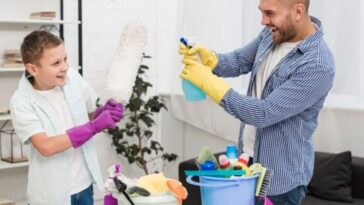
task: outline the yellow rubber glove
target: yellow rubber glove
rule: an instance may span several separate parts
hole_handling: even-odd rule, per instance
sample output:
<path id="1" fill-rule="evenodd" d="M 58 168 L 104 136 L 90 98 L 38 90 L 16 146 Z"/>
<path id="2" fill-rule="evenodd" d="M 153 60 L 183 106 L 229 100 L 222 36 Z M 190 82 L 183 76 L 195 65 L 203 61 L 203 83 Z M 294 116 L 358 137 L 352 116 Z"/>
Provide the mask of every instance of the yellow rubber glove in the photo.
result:
<path id="1" fill-rule="evenodd" d="M 197 59 L 195 56 L 196 52 L 199 55 L 203 65 L 207 66 L 212 70 L 215 68 L 218 62 L 218 59 L 215 53 L 215 52 L 212 51 L 199 44 L 192 47 L 193 48 L 188 48 L 188 47 L 181 43 L 179 46 L 179 52 L 182 56 L 183 54 L 185 59 L 186 57 L 191 58 L 198 60 Z"/>
<path id="2" fill-rule="evenodd" d="M 180 75 L 180 77 L 191 82 L 202 90 L 215 102 L 219 104 L 227 92 L 231 88 L 224 80 L 213 74 L 211 69 L 207 66 L 203 65 L 200 63 L 191 59 L 183 59 L 182 61 L 185 66 Z"/>

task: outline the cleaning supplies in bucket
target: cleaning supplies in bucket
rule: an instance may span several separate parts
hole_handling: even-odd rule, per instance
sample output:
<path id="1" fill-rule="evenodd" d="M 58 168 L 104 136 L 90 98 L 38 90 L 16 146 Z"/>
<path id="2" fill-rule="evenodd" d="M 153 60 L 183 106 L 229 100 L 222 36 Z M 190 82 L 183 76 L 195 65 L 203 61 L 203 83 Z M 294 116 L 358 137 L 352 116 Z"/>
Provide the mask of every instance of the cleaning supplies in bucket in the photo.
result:
<path id="1" fill-rule="evenodd" d="M 196 186 L 200 186 L 201 194 L 202 205 L 254 205 L 256 185 L 258 175 L 252 175 L 254 176 L 249 176 L 229 178 L 222 178 L 206 176 L 200 176 L 200 183 L 193 180 L 193 176 L 187 176 L 187 182 L 191 184 Z"/>
<path id="2" fill-rule="evenodd" d="M 226 151 L 226 155 L 222 155 L 218 156 L 219 162 L 216 167 L 216 169 L 202 169 L 204 163 L 208 162 L 213 165 L 216 158 L 209 148 L 204 147 L 196 161 L 196 163 L 201 170 L 185 170 L 185 174 L 187 177 L 186 181 L 193 185 L 200 186 L 202 202 L 202 205 L 218 205 L 222 204 L 227 205 L 253 205 L 256 196 L 263 201 L 265 205 L 270 203 L 269 199 L 266 197 L 270 183 L 269 183 L 272 176 L 272 171 L 260 164 L 256 164 L 250 165 L 249 162 L 250 156 L 244 153 L 237 157 L 237 150 L 235 145 L 228 145 Z M 195 176 L 200 176 L 200 183 L 191 179 Z M 218 199 L 223 197 L 225 199 Z"/>

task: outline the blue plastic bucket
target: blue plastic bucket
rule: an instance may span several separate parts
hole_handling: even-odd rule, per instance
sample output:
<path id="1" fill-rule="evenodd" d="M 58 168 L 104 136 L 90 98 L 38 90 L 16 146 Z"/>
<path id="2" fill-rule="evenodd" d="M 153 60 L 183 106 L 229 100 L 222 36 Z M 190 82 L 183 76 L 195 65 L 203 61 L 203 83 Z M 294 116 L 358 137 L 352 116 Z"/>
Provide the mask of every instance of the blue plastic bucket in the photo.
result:
<path id="1" fill-rule="evenodd" d="M 247 177 L 225 178 L 212 177 L 206 176 L 200 176 L 200 182 L 193 181 L 192 176 L 187 176 L 187 182 L 193 185 L 200 186 L 201 194 L 202 205 L 254 205 L 256 184 L 257 179 L 258 175 L 255 175 Z"/>

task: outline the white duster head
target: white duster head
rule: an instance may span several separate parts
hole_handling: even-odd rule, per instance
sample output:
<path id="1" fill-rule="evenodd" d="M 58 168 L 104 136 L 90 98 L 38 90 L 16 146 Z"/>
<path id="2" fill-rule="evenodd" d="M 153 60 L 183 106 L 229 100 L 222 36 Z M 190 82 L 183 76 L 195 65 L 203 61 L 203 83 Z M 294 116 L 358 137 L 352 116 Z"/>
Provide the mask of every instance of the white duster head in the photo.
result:
<path id="1" fill-rule="evenodd" d="M 125 105 L 129 101 L 137 74 L 140 65 L 147 40 L 147 29 L 142 23 L 133 21 L 129 23 L 124 27 L 116 54 L 111 64 L 107 77 L 106 86 L 106 90 L 110 98 L 114 99 Z"/>

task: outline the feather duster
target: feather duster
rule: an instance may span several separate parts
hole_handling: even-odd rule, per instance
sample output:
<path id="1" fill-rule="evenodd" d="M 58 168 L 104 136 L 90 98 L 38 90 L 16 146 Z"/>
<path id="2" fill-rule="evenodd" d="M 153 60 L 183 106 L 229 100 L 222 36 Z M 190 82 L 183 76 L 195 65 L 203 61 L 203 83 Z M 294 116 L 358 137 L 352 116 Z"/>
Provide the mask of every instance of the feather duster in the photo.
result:
<path id="1" fill-rule="evenodd" d="M 119 44 L 117 49 L 116 54 L 111 64 L 107 77 L 106 85 L 105 89 L 109 96 L 108 97 L 112 98 L 125 105 L 129 100 L 131 96 L 133 87 L 142 58 L 147 41 L 147 29 L 142 23 L 133 21 L 129 23 L 124 27 Z"/>

